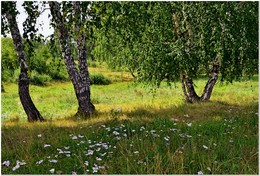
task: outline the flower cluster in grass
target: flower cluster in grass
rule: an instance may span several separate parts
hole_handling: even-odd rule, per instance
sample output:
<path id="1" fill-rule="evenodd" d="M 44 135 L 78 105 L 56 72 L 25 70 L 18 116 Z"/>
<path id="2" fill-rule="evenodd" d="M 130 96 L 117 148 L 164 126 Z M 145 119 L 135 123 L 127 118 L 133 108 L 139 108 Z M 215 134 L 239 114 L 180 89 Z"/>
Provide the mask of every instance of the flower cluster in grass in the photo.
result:
<path id="1" fill-rule="evenodd" d="M 198 122 L 173 119 L 164 121 L 162 119 L 152 122 L 157 125 L 141 124 L 136 124 L 127 122 L 123 123 L 118 123 L 106 125 L 102 124 L 97 127 L 87 126 L 80 127 L 81 131 L 86 133 L 70 133 L 67 137 L 69 142 L 58 145 L 52 141 L 45 142 L 42 146 L 47 155 L 38 159 L 34 164 L 39 167 L 47 165 L 49 174 L 58 174 L 60 169 L 60 164 L 65 162 L 72 158 L 81 163 L 81 168 L 85 171 L 80 171 L 74 168 L 68 173 L 73 175 L 81 173 L 88 174 L 100 174 L 107 173 L 110 168 L 115 166 L 115 158 L 121 159 L 117 165 L 126 166 L 121 161 L 129 160 L 137 163 L 135 167 L 146 168 L 149 166 L 149 162 L 156 161 L 157 154 L 162 155 L 170 155 L 174 156 L 172 160 L 168 160 L 165 164 L 170 164 L 174 165 L 177 160 L 191 154 L 194 158 L 203 154 L 208 159 L 217 152 L 223 152 L 217 147 L 223 144 L 230 147 L 237 145 L 235 135 L 237 128 L 237 118 L 224 118 L 217 127 L 213 125 L 208 127 L 207 124 L 201 124 Z M 215 159 L 209 162 L 205 160 L 202 164 L 198 163 L 193 165 L 193 169 L 191 174 L 211 174 L 216 172 L 218 159 L 211 157 Z M 1 163 L 5 167 L 11 167 L 14 174 L 17 170 L 31 161 L 21 161 L 17 160 L 16 163 L 11 163 L 8 159 Z M 39 141 L 45 138 L 44 134 L 35 134 Z M 135 173 L 146 173 L 146 169 L 138 171 Z M 219 135 L 223 135 L 225 137 L 218 138 Z M 189 162 L 196 162 L 194 159 Z M 169 171 L 164 173 L 172 174 Z M 146 159 L 151 156 L 152 159 Z M 128 171 L 130 173 L 135 171 Z"/>

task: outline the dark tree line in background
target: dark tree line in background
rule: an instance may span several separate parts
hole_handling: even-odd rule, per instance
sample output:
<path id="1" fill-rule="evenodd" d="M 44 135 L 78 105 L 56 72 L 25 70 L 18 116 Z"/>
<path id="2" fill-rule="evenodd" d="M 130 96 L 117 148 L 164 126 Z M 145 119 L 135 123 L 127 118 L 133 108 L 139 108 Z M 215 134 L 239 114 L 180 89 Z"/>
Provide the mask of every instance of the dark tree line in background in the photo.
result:
<path id="1" fill-rule="evenodd" d="M 167 81 L 169 84 L 174 81 L 181 81 L 183 93 L 186 101 L 191 103 L 210 100 L 214 86 L 218 79 L 230 82 L 258 73 L 258 2 L 122 2 L 60 2 L 49 2 L 25 2 L 24 6 L 28 16 L 24 24 L 25 32 L 18 42 L 17 38 L 19 31 L 17 27 L 15 36 L 11 34 L 18 57 L 14 54 L 10 38 L 2 39 L 2 78 L 6 81 L 16 73 L 16 69 L 20 68 L 19 86 L 23 75 L 26 75 L 26 85 L 29 86 L 28 69 L 30 77 L 34 80 L 34 75 L 40 75 L 45 79 L 64 80 L 69 78 L 72 82 L 78 102 L 78 115 L 88 116 L 96 110 L 90 99 L 90 81 L 88 69 L 88 58 L 107 62 L 111 67 L 129 71 L 137 82 L 143 82 L 150 85 L 160 86 L 162 81 Z M 37 35 L 37 29 L 34 23 L 40 13 L 39 8 L 40 4 L 51 11 L 51 23 L 55 30 L 50 39 L 42 40 L 43 38 Z M 17 12 L 15 2 L 2 2 L 2 14 L 1 19 L 3 32 L 10 31 L 14 33 Z M 193 82 L 199 76 L 209 77 L 201 96 L 197 94 Z M 22 94 L 29 98 L 29 88 Z M 22 49 L 27 57 L 20 55 Z M 32 118 L 27 119 L 42 119 L 36 116 Z M 21 50 L 18 46 L 24 46 Z M 21 102 L 24 97 L 20 96 Z"/>

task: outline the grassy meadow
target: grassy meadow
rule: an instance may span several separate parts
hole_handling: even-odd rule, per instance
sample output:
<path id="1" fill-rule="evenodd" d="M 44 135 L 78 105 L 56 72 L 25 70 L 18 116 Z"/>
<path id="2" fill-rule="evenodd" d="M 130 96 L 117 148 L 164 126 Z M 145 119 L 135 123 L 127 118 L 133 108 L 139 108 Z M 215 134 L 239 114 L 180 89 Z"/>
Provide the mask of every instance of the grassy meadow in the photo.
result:
<path id="1" fill-rule="evenodd" d="M 46 122 L 28 123 L 18 96 L 18 89 L 16 84 L 10 83 L 4 83 L 5 92 L 1 95 L 1 133 L 1 150 L 2 174 L 203 174 L 258 174 L 258 77 L 231 84 L 222 84 L 218 82 L 213 91 L 211 101 L 207 103 L 189 104 L 184 102 L 180 83 L 178 82 L 169 87 L 163 83 L 161 87 L 154 92 L 142 85 L 137 85 L 131 82 L 131 76 L 124 72 L 113 72 L 104 67 L 90 67 L 90 73 L 100 73 L 111 79 L 112 83 L 108 85 L 91 85 L 91 97 L 97 111 L 90 119 L 74 118 L 73 116 L 77 110 L 77 103 L 71 82 L 52 82 L 43 87 L 35 86 L 30 86 L 31 96 L 38 109 L 46 120 Z M 206 79 L 199 79 L 194 82 L 200 95 L 206 82 Z"/>

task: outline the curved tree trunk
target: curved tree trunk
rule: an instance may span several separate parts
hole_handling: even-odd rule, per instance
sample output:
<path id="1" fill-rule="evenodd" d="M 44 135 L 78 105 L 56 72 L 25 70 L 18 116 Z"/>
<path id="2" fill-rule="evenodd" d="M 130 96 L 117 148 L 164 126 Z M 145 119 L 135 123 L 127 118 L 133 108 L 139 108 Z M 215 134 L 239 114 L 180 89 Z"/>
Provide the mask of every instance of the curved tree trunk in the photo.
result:
<path id="1" fill-rule="evenodd" d="M 190 103 L 201 102 L 209 101 L 215 84 L 218 78 L 218 76 L 220 69 L 220 65 L 219 61 L 216 61 L 213 65 L 212 71 L 208 81 L 204 89 L 203 93 L 201 97 L 198 96 L 193 85 L 193 83 L 192 79 L 187 76 L 187 74 L 182 74 L 181 77 L 182 87 L 185 98 L 186 101 Z"/>
<path id="2" fill-rule="evenodd" d="M 206 101 L 210 100 L 211 95 L 213 90 L 213 88 L 218 78 L 218 76 L 220 69 L 220 64 L 217 60 L 217 62 L 213 64 L 212 72 L 210 77 L 204 89 L 202 96 L 200 98 L 201 101 Z"/>
<path id="3" fill-rule="evenodd" d="M 16 15 L 11 13 L 7 13 L 6 16 L 13 41 L 18 57 L 19 62 L 21 71 L 19 76 L 19 80 L 18 84 L 19 94 L 22 105 L 27 115 L 29 123 L 30 122 L 40 120 L 40 121 L 44 121 L 43 117 L 41 115 L 35 106 L 30 96 L 29 89 L 29 78 L 27 72 L 26 58 L 22 43 L 22 40 L 16 20 Z"/>
<path id="4" fill-rule="evenodd" d="M 190 103 L 196 102 L 200 101 L 200 97 L 197 94 L 194 88 L 193 82 L 191 78 L 190 78 L 186 75 L 182 75 L 182 88 L 185 96 L 185 100 Z"/>
<path id="5" fill-rule="evenodd" d="M 78 102 L 78 111 L 75 115 L 89 116 L 95 109 L 94 105 L 91 103 L 90 98 L 90 85 L 89 76 L 87 68 L 86 57 L 86 52 L 85 39 L 81 37 L 76 41 L 79 48 L 78 47 L 79 64 L 79 68 L 80 72 L 77 71 L 76 65 L 74 61 L 70 45 L 70 40 L 69 31 L 66 26 L 64 20 L 60 11 L 60 7 L 58 2 L 50 1 L 49 4 L 52 16 L 54 20 L 58 33 L 59 41 L 61 50 L 66 66 L 68 73 L 74 87 L 74 89 Z"/>

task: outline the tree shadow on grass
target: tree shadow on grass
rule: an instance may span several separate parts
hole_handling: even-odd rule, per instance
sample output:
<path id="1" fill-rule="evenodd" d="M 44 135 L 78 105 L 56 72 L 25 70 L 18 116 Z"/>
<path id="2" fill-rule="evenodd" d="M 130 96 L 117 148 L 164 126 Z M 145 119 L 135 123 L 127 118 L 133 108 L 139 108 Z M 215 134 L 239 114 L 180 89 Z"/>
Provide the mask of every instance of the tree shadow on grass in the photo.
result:
<path id="1" fill-rule="evenodd" d="M 142 107 L 139 107 L 131 111 L 122 113 L 131 119 L 142 118 L 147 118 L 151 119 L 156 118 L 166 118 L 184 120 L 205 120 L 210 119 L 216 117 L 226 117 L 244 114 L 244 115 L 249 114 L 252 112 L 257 113 L 255 112 L 258 108 L 258 102 L 252 102 L 245 105 L 228 104 L 228 103 L 220 101 L 211 101 L 211 102 L 191 104 L 185 104 L 187 103 L 177 106 L 172 106 L 165 108 Z"/>

